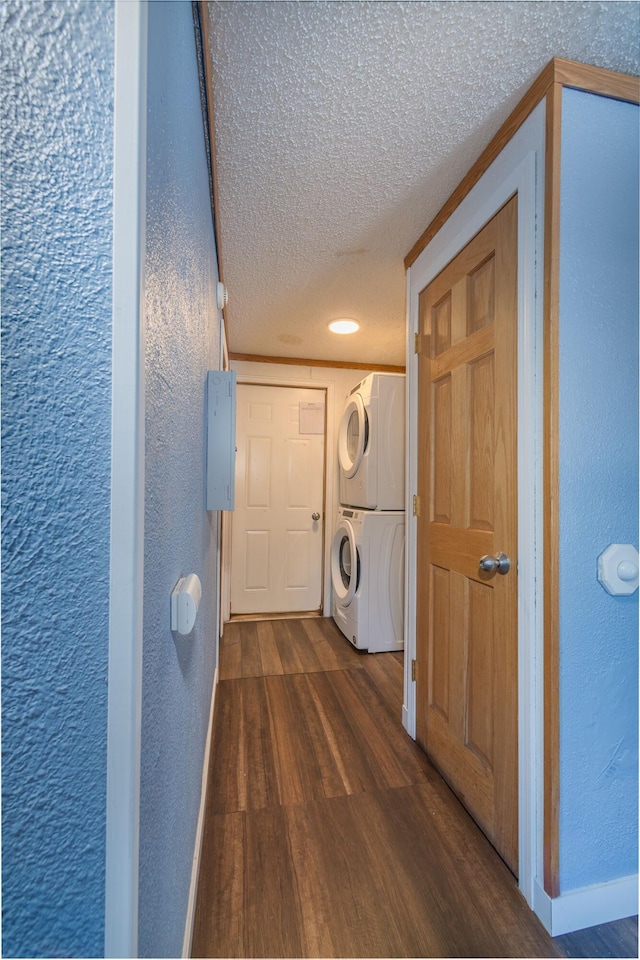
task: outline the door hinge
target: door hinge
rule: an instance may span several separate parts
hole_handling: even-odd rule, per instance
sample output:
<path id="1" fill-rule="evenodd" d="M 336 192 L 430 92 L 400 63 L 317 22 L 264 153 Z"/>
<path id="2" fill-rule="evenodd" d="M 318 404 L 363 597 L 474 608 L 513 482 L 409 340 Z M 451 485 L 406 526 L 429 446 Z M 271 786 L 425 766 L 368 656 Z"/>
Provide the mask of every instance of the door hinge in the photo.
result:
<path id="1" fill-rule="evenodd" d="M 412 681 L 416 681 L 417 679 L 417 661 L 414 659 L 412 659 L 411 664 L 411 677 Z"/>
<path id="2" fill-rule="evenodd" d="M 421 511 L 421 504 L 419 495 L 413 495 L 413 515 L 419 518 Z"/>
<path id="3" fill-rule="evenodd" d="M 414 333 L 414 354 L 421 354 L 421 333 Z"/>

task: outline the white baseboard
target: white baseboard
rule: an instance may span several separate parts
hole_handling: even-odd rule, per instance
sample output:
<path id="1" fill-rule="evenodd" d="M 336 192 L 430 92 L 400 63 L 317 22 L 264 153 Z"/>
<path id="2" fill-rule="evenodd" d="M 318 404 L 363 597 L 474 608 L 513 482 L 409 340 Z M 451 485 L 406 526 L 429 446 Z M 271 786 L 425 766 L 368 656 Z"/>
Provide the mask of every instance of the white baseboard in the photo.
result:
<path id="1" fill-rule="evenodd" d="M 402 724 L 405 730 L 405 731 L 409 732 L 409 714 L 406 706 L 403 703 L 402 710 Z"/>
<path id="2" fill-rule="evenodd" d="M 182 958 L 190 958 L 191 952 L 198 882 L 204 825 L 209 766 L 214 714 L 215 699 L 218 682 L 218 667 L 216 667 L 212 690 L 208 729 L 204 754 L 201 784 L 201 795 L 193 858 L 189 897 L 183 942 Z"/>
<path id="3" fill-rule="evenodd" d="M 563 894 L 556 898 L 550 898 L 536 878 L 534 886 L 534 911 L 550 934 L 555 937 L 568 933 L 635 915 L 638 911 L 638 877 L 636 875 L 609 882 L 579 889 Z"/>

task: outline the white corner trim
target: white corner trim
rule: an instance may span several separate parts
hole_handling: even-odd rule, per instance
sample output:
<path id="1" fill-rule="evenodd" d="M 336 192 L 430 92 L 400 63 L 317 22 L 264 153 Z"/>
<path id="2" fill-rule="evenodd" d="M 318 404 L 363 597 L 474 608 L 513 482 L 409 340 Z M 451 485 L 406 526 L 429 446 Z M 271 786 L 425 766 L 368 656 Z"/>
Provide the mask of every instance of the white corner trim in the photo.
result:
<path id="1" fill-rule="evenodd" d="M 137 0 L 115 3 L 114 88 L 112 371 L 111 506 L 106 810 L 105 921 L 104 950 L 106 957 L 136 957 L 138 948 L 138 890 L 143 608 L 145 396 L 144 389 L 144 346 L 145 342 L 144 287 L 146 184 L 147 3 Z"/>
<path id="2" fill-rule="evenodd" d="M 534 896 L 534 910 L 549 933 L 553 937 L 632 916 L 638 912 L 638 876 L 636 875 L 571 891 L 552 899 L 544 890 L 537 877 L 535 881 Z"/>
<path id="3" fill-rule="evenodd" d="M 401 718 L 403 727 L 412 738 L 415 739 L 415 735 L 411 731 L 409 728 L 409 713 L 406 706 L 403 703 L 402 709 L 402 713 Z"/>
<path id="4" fill-rule="evenodd" d="M 418 459 L 417 429 L 418 415 L 418 358 L 414 348 L 414 336 L 418 331 L 418 318 L 413 322 L 411 309 L 412 273 L 409 267 L 406 279 L 406 321 L 405 400 L 406 404 L 405 429 L 405 528 L 404 613 L 404 700 L 402 710 L 402 724 L 409 736 L 416 740 L 416 683 L 412 678 L 412 662 L 416 657 L 416 610 L 417 596 L 415 572 L 417 568 L 417 519 L 412 513 L 413 494 L 417 493 Z"/>
<path id="5" fill-rule="evenodd" d="M 335 436 L 335 381 L 328 379 L 314 379 L 313 374 L 314 367 L 309 367 L 309 377 L 299 376 L 297 365 L 291 365 L 292 377 L 280 373 L 274 374 L 264 373 L 254 374 L 249 371 L 249 364 L 253 367 L 259 366 L 259 362 L 249 361 L 238 361 L 232 368 L 237 370 L 237 384 L 262 384 L 272 386 L 325 390 L 325 452 L 324 475 L 325 506 L 323 519 L 324 527 L 324 544 L 322 558 L 323 582 L 321 599 L 322 603 L 322 617 L 332 617 L 331 554 L 330 547 L 333 534 L 333 519 L 337 513 L 338 502 L 337 483 L 337 442 Z M 223 597 L 230 596 L 231 564 L 224 566 L 225 576 Z M 229 606 L 225 607 L 226 619 L 230 617 L 230 599 Z M 238 370 L 238 363 L 242 363 L 242 369 Z"/>
<path id="6" fill-rule="evenodd" d="M 191 879 L 181 958 L 191 958 L 191 952 L 198 884 L 199 877 L 205 817 L 209 767 L 214 715 L 215 699 L 219 676 L 218 666 L 216 666 L 212 690 L 208 728 L 203 763 L 201 783 L 201 794 L 193 857 Z"/>

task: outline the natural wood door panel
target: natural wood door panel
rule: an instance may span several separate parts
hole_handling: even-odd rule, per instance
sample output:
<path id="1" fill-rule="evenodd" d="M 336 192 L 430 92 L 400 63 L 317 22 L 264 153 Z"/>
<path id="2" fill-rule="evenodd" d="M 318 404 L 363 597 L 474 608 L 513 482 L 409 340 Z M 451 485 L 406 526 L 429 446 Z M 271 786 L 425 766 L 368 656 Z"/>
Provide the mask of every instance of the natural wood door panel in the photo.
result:
<path id="1" fill-rule="evenodd" d="M 495 444 L 494 439 L 493 414 L 493 390 L 495 379 L 493 355 L 489 354 L 468 364 L 467 372 L 468 420 L 469 435 L 468 444 L 468 476 L 466 486 L 467 496 L 466 527 L 478 530 L 494 531 L 494 484 L 493 465 Z"/>
<path id="2" fill-rule="evenodd" d="M 465 744 L 489 770 L 493 771 L 494 698 L 501 695 L 501 691 L 494 689 L 495 656 L 494 651 L 493 588 L 470 580 L 468 586 L 468 623 L 465 646 L 466 658 L 465 671 L 467 688 L 465 697 L 467 704 L 465 738 Z"/>
<path id="3" fill-rule="evenodd" d="M 431 528 L 431 557 L 433 563 L 444 568 L 453 570 L 471 579 L 477 579 L 481 581 L 488 578 L 480 569 L 478 563 L 479 558 L 485 554 L 492 553 L 494 541 L 493 531 L 461 530 L 451 525 L 432 523 Z"/>
<path id="4" fill-rule="evenodd" d="M 512 199 L 420 294 L 421 352 L 419 359 L 419 495 L 425 507 L 418 521 L 417 688 L 417 737 L 514 871 L 517 867 L 517 538 L 516 414 L 517 400 L 517 198 Z M 506 577 L 480 569 L 479 558 L 499 551 L 509 555 L 512 567 Z M 447 341 L 441 332 L 447 326 Z"/>
<path id="5" fill-rule="evenodd" d="M 485 327 L 465 338 L 460 340 L 453 346 L 432 361 L 430 365 L 431 379 L 435 380 L 449 374 L 462 364 L 467 363 L 492 351 L 494 346 L 494 331 L 492 327 Z"/>
<path id="6" fill-rule="evenodd" d="M 432 356 L 437 357 L 450 348 L 451 344 L 451 293 L 447 292 L 446 296 L 438 303 L 433 306 L 433 326 L 434 334 L 432 340 Z"/>
<path id="7" fill-rule="evenodd" d="M 469 274 L 469 305 L 467 325 L 467 336 L 489 324 L 493 324 L 494 315 L 495 260 L 493 255 Z"/>
<path id="8" fill-rule="evenodd" d="M 432 448 L 433 452 L 431 465 L 433 493 L 431 519 L 436 522 L 447 524 L 451 523 L 452 465 L 451 431 L 452 421 L 452 385 L 450 376 L 446 376 L 432 383 L 432 406 L 433 416 L 432 429 L 433 443 Z"/>
<path id="9" fill-rule="evenodd" d="M 432 709 L 439 713 L 445 722 L 449 722 L 450 660 L 450 570 L 433 565 L 430 569 L 431 575 L 431 614 L 432 618 L 431 631 L 439 637 L 439 644 L 430 646 L 429 677 L 429 704 Z"/>

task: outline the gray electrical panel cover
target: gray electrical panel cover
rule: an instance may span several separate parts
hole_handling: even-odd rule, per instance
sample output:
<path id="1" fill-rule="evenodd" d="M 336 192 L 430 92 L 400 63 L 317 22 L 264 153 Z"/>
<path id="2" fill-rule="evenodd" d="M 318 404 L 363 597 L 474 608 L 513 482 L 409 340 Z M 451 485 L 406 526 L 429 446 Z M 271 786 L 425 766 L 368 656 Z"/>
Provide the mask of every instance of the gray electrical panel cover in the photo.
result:
<path id="1" fill-rule="evenodd" d="M 235 461 L 236 372 L 209 371 L 207 377 L 207 510 L 234 510 Z"/>

